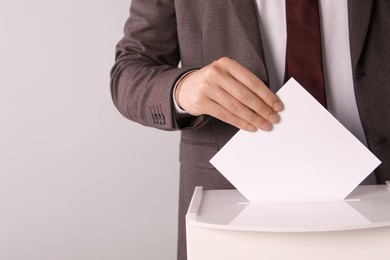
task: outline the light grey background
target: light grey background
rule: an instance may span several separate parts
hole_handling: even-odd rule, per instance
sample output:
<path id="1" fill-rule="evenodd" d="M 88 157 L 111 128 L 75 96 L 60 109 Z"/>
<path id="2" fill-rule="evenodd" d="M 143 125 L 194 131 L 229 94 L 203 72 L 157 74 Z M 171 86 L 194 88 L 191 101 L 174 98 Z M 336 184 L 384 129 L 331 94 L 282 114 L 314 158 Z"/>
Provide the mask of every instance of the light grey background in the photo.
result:
<path id="1" fill-rule="evenodd" d="M 121 37 L 131 0 L 35 0 L 0 0 L 0 7 L 0 193 L 0 260 L 48 260 L 151 259 L 174 259 L 176 255 L 178 172 L 178 132 L 166 132 L 144 127 L 124 119 L 114 108 L 109 91 L 109 71 L 114 61 L 114 47 Z"/>

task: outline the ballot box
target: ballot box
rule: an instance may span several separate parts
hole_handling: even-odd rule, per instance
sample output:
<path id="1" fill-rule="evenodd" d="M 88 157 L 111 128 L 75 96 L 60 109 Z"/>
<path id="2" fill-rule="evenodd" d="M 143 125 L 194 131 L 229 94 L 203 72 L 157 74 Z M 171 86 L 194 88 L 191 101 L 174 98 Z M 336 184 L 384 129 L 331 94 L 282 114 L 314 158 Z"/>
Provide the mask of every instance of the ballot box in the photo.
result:
<path id="1" fill-rule="evenodd" d="M 387 185 L 358 186 L 344 201 L 338 201 L 307 203 L 262 203 L 256 204 L 250 203 L 236 190 L 205 190 L 201 187 L 196 187 L 186 218 L 187 244 L 188 260 L 245 260 L 312 259 L 341 259 L 345 260 L 354 259 L 390 259 L 390 192 Z"/>

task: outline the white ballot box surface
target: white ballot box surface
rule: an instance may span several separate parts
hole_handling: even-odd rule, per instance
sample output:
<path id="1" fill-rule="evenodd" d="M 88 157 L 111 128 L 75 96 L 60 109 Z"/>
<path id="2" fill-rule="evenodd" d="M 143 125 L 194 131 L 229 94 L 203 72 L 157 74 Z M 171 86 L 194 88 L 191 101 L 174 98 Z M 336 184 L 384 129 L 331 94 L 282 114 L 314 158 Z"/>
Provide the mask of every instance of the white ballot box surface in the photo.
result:
<path id="1" fill-rule="evenodd" d="M 387 185 L 371 185 L 367 186 L 358 186 L 344 201 L 297 203 L 250 203 L 236 190 L 204 190 L 200 187 L 196 187 L 186 218 L 188 260 L 238 260 L 246 260 L 311 259 L 344 259 L 390 259 L 389 245 L 390 241 L 390 192 Z"/>

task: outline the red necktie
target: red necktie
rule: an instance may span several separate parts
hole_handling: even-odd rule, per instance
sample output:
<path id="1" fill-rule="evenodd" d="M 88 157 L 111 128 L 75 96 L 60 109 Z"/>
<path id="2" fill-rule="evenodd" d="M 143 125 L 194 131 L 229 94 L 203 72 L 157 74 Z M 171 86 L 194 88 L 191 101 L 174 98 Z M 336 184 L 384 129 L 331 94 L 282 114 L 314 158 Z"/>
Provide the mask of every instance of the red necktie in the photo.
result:
<path id="1" fill-rule="evenodd" d="M 321 36 L 318 4 L 318 0 L 286 0 L 287 41 L 286 55 L 285 82 L 292 76 L 313 96 L 326 108 L 326 102 L 325 89 L 322 62 Z"/>

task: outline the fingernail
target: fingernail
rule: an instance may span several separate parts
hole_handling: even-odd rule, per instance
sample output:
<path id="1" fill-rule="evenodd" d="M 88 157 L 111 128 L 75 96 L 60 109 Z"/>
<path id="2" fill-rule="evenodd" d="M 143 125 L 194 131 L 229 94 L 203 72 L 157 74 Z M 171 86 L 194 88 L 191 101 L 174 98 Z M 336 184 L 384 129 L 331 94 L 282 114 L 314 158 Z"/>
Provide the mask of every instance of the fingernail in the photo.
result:
<path id="1" fill-rule="evenodd" d="M 283 108 L 283 106 L 281 102 L 278 101 L 274 103 L 273 107 L 274 111 L 278 111 L 277 112 L 282 110 Z"/>
<path id="2" fill-rule="evenodd" d="M 253 132 L 257 131 L 257 128 L 255 126 L 251 125 L 247 127 L 247 129 L 249 132 Z"/>
<path id="3" fill-rule="evenodd" d="M 267 123 L 263 123 L 261 126 L 261 128 L 263 131 L 267 131 L 271 130 L 272 126 L 270 123 L 266 122 Z"/>
<path id="4" fill-rule="evenodd" d="M 269 117 L 269 121 L 273 124 L 277 123 L 279 120 L 279 116 L 277 114 L 273 114 Z"/>

